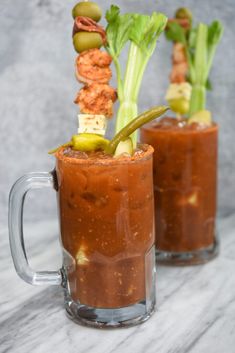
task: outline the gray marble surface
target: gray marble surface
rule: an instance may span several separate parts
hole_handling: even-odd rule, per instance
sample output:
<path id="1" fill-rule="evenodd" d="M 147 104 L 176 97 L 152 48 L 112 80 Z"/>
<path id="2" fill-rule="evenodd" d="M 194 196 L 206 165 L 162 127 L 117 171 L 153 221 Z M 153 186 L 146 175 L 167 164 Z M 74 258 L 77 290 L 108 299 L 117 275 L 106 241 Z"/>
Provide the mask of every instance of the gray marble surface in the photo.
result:
<path id="1" fill-rule="evenodd" d="M 132 328 L 107 331 L 86 328 L 76 325 L 66 317 L 63 307 L 63 299 L 62 290 L 58 287 L 33 287 L 20 280 L 14 271 L 9 249 L 7 229 L 1 229 L 0 234 L 1 283 L 0 300 L 0 353 L 43 353 L 47 352 L 66 353 L 164 353 L 233 353 L 235 349 L 235 280 L 234 272 L 235 264 L 235 214 L 219 220 L 218 229 L 221 239 L 221 252 L 219 257 L 206 265 L 193 267 L 157 267 L 157 310 L 150 320 L 143 324 Z M 50 270 L 59 268 L 61 260 L 58 238 L 58 229 L 57 222 L 49 222 L 29 224 L 25 226 L 25 238 L 31 266 L 38 270 Z"/>
<path id="2" fill-rule="evenodd" d="M 0 138 L 1 142 L 0 155 L 0 222 L 6 222 L 8 192 L 13 182 L 24 173 L 32 171 L 47 171 L 53 168 L 54 160 L 46 154 L 48 150 L 68 140 L 76 130 L 76 106 L 72 103 L 78 87 L 74 75 L 74 65 L 75 53 L 72 46 L 71 35 L 72 22 L 71 9 L 76 1 L 72 0 L 19 0 L 0 0 Z M 186 5 L 192 9 L 196 20 L 208 22 L 216 18 L 221 19 L 225 27 L 225 34 L 216 56 L 211 76 L 214 87 L 213 93 L 208 93 L 208 107 L 213 111 L 214 119 L 220 123 L 220 141 L 219 212 L 225 214 L 235 209 L 235 198 L 230 196 L 235 193 L 235 143 L 235 121 L 234 117 L 235 105 L 234 95 L 235 89 L 234 59 L 235 55 L 234 37 L 235 29 L 235 0 L 230 0 L 113 0 L 112 2 L 120 5 L 123 11 L 133 11 L 149 13 L 155 10 L 164 12 L 171 17 L 178 6 Z M 161 36 L 158 45 L 158 49 L 151 61 L 145 76 L 139 102 L 141 111 L 152 105 L 163 103 L 170 69 L 171 45 Z M 51 217 L 55 214 L 55 202 L 48 202 L 48 192 L 31 192 L 30 199 L 35 207 L 27 207 L 26 217 L 31 219 Z M 98 0 L 105 12 L 111 2 L 104 0 Z"/>

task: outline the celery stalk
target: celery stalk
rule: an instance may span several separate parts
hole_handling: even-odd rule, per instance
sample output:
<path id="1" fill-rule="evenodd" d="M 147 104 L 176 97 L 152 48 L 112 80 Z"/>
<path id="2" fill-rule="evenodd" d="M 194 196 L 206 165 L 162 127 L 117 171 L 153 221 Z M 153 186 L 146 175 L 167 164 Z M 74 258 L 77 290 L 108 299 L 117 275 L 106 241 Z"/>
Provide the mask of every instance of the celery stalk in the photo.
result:
<path id="1" fill-rule="evenodd" d="M 206 106 L 206 85 L 216 50 L 218 44 L 221 38 L 223 31 L 223 27 L 218 21 L 214 21 L 210 26 L 205 25 L 207 24 L 200 23 L 196 31 L 196 38 L 195 49 L 193 57 L 191 55 L 188 47 L 187 50 L 188 56 L 190 60 L 190 74 L 192 86 L 192 91 L 190 103 L 189 116 L 191 116 L 201 110 L 205 110 Z"/>
<path id="2" fill-rule="evenodd" d="M 106 49 L 113 58 L 116 69 L 118 85 L 118 95 L 120 106 L 118 111 L 115 129 L 117 133 L 132 121 L 138 114 L 138 98 L 142 80 L 147 64 L 155 49 L 158 38 L 163 31 L 168 20 L 164 14 L 154 12 L 151 16 L 134 13 L 120 14 L 120 10 L 116 5 L 111 5 L 110 9 L 106 13 L 106 19 L 108 23 L 106 30 L 107 38 L 107 42 Z M 123 79 L 119 61 L 119 57 L 124 47 L 129 41 L 130 45 L 129 52 L 127 59 L 125 75 Z M 133 148 L 136 148 L 137 132 L 135 131 L 131 136 L 133 143 Z"/>
<path id="3" fill-rule="evenodd" d="M 120 101 L 122 101 L 124 96 L 123 88 L 123 84 L 121 72 L 121 67 L 118 59 L 117 58 L 113 58 L 114 63 L 116 70 L 117 74 L 118 88 L 118 97 Z"/>
<path id="4" fill-rule="evenodd" d="M 125 101 L 120 101 L 120 103 L 117 115 L 115 133 L 116 133 L 123 129 L 132 119 L 138 115 L 138 107 L 136 102 L 135 102 L 124 100 Z M 131 136 L 134 148 L 136 147 L 137 138 L 137 134 L 136 132 L 132 135 Z"/>
<path id="5" fill-rule="evenodd" d="M 123 86 L 123 91 L 124 95 L 123 99 L 120 99 L 120 104 L 117 116 L 116 125 L 116 133 L 122 129 L 133 119 L 138 115 L 138 108 L 137 103 L 142 80 L 146 66 L 148 61 L 143 55 L 140 49 L 136 44 L 132 42 L 130 46 L 128 60 Z M 137 139 L 137 131 L 131 135 L 133 143 L 134 148 L 136 147 Z"/>
<path id="6" fill-rule="evenodd" d="M 133 91 L 135 87 L 137 77 L 138 77 L 139 66 L 141 59 L 140 51 L 136 44 L 132 42 L 131 41 L 126 69 L 124 81 L 124 88 L 125 96 L 126 100 L 134 98 L 133 95 Z"/>
<path id="7" fill-rule="evenodd" d="M 195 113 L 201 110 L 204 110 L 206 105 L 206 90 L 205 85 L 193 85 L 192 88 L 191 98 L 190 103 L 189 116 L 191 116 Z"/>
<path id="8" fill-rule="evenodd" d="M 192 82 L 192 91 L 190 104 L 189 115 L 190 116 L 199 111 L 205 109 L 206 101 L 206 91 L 205 87 L 207 78 L 207 47 L 208 29 L 205 24 L 200 23 L 197 30 L 196 45 L 195 51 L 194 66 L 194 79 Z"/>
<path id="9" fill-rule="evenodd" d="M 207 44 L 208 32 L 207 25 L 200 23 L 198 27 L 197 34 L 196 42 L 195 55 L 194 63 L 195 69 L 195 84 L 201 85 L 205 85 L 207 77 L 206 78 L 207 72 Z"/>

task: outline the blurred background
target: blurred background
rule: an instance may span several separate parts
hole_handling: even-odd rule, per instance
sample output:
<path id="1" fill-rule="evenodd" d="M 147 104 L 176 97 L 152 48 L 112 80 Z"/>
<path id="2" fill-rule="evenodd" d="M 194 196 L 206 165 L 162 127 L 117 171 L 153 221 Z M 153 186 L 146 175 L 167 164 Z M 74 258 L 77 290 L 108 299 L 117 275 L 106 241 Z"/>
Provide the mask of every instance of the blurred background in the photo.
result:
<path id="1" fill-rule="evenodd" d="M 1 142 L 0 155 L 0 224 L 7 225 L 7 206 L 9 190 L 14 181 L 25 173 L 33 171 L 51 171 L 54 166 L 54 158 L 47 155 L 48 150 L 70 139 L 77 129 L 77 106 L 72 103 L 79 86 L 74 77 L 74 62 L 76 55 L 73 49 L 71 34 L 73 22 L 70 12 L 76 1 L 72 0 L 0 0 L 0 138 Z M 208 107 L 213 113 L 214 119 L 220 126 L 219 167 L 219 215 L 227 215 L 235 210 L 235 120 L 233 116 L 235 105 L 235 69 L 234 65 L 235 49 L 234 41 L 235 25 L 235 0 L 229 0 L 151 0 L 138 1 L 130 0 L 116 0 L 112 2 L 104 0 L 98 1 L 104 12 L 113 3 L 119 5 L 123 11 L 151 13 L 153 11 L 162 11 L 169 17 L 173 16 L 176 8 L 180 6 L 187 6 L 192 10 L 195 20 L 207 23 L 216 18 L 223 22 L 225 29 L 224 37 L 217 51 L 211 76 L 213 91 L 208 94 Z M 162 104 L 168 84 L 168 78 L 171 66 L 171 44 L 161 35 L 157 49 L 147 69 L 140 95 L 140 111 L 156 104 Z M 53 191 L 47 189 L 40 191 L 32 191 L 27 199 L 25 213 L 27 219 L 34 220 L 42 218 L 46 219 L 56 216 L 56 199 Z M 105 25 L 105 19 L 101 22 Z M 115 85 L 115 77 L 112 84 Z"/>

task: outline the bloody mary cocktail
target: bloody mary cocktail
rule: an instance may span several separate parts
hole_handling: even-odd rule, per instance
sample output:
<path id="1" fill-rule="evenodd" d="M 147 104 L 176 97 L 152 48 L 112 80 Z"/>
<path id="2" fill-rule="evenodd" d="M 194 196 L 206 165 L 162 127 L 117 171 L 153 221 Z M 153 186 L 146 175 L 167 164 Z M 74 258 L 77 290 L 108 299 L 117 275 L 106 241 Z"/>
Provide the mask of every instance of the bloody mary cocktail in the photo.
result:
<path id="1" fill-rule="evenodd" d="M 180 254 L 201 251 L 207 249 L 213 252 L 216 243 L 215 236 L 216 204 L 217 178 L 217 152 L 218 126 L 214 124 L 208 127 L 197 124 L 188 125 L 185 120 L 179 120 L 172 118 L 163 118 L 161 121 L 153 123 L 141 129 L 141 138 L 142 142 L 151 144 L 155 148 L 154 159 L 154 182 L 155 204 L 156 236 L 156 248 L 160 252 Z M 196 254 L 194 259 L 192 255 L 192 262 L 197 259 Z"/>
<path id="2" fill-rule="evenodd" d="M 198 264 L 208 261 L 217 255 L 218 245 L 215 232 L 217 184 L 217 166 L 218 128 L 214 121 L 212 112 L 206 108 L 206 92 L 210 87 L 210 72 L 216 50 L 223 33 L 223 27 L 219 20 L 215 20 L 208 24 L 201 22 L 195 25 L 192 12 L 188 8 L 182 7 L 175 12 L 175 17 L 168 20 L 165 33 L 167 39 L 173 43 L 172 66 L 170 77 L 170 83 L 165 97 L 175 117 L 164 118 L 157 122 L 142 128 L 141 141 L 154 146 L 154 183 L 155 199 L 157 260 L 170 264 Z"/>
<path id="3" fill-rule="evenodd" d="M 162 13 L 154 12 L 150 15 L 132 12 L 123 13 L 117 5 L 112 4 L 105 14 L 106 26 L 102 26 L 99 22 L 103 14 L 99 4 L 92 1 L 80 1 L 72 8 L 73 26 L 72 35 L 74 48 L 76 52 L 75 71 L 78 87 L 74 102 L 77 106 L 78 128 L 68 141 L 49 151 L 56 158 L 56 167 L 53 172 L 27 176 L 20 180 L 13 194 L 18 195 L 11 209 L 16 215 L 12 224 L 11 240 L 14 245 L 18 241 L 18 250 L 13 252 L 20 275 L 27 281 L 33 284 L 61 284 L 64 290 L 66 312 L 72 320 L 83 325 L 102 328 L 126 327 L 142 323 L 150 317 L 155 308 L 155 257 L 154 206 L 152 168 L 152 160 L 153 148 L 147 145 L 138 145 L 137 130 L 145 124 L 162 115 L 168 110 L 168 106 L 153 106 L 144 112 L 139 112 L 138 99 L 144 73 L 148 63 L 154 52 L 157 42 L 167 23 L 167 17 Z M 56 271 L 34 272 L 29 268 L 23 243 L 22 224 L 23 201 L 27 190 L 42 186 L 55 188 L 58 198 L 58 211 L 60 218 L 61 242 L 63 255 L 62 268 Z M 111 136 L 107 136 L 107 127 L 114 114 L 114 103 L 119 100 L 119 107 L 115 120 L 115 130 Z M 116 72 L 116 84 L 113 88 L 110 83 L 112 76 L 112 61 Z M 129 46 L 125 62 L 120 62 L 121 53 Z M 17 192 L 18 185 L 23 194 L 19 196 Z M 15 257 L 21 255 L 21 264 Z"/>
<path id="4" fill-rule="evenodd" d="M 57 161 L 56 171 L 58 180 L 58 197 L 62 243 L 64 254 L 68 264 L 65 268 L 68 280 L 67 289 L 72 300 L 86 306 L 98 308 L 119 308 L 129 306 L 148 299 L 154 291 L 153 275 L 154 269 L 153 249 L 154 245 L 154 213 L 152 175 L 152 147 L 144 145 L 131 157 L 122 156 L 116 159 L 101 152 L 84 152 L 74 151 L 70 148 L 59 150 L 56 155 Z"/>

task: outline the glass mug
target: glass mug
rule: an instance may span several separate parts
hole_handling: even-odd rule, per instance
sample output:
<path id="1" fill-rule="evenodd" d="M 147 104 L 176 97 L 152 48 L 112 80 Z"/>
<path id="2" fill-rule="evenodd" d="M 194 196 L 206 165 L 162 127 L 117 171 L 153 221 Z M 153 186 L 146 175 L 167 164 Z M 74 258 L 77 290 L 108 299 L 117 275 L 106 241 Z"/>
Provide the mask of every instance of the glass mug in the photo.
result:
<path id="1" fill-rule="evenodd" d="M 65 297 L 65 306 L 68 316 L 76 322 L 84 325 L 96 327 L 114 327 L 131 326 L 142 322 L 148 319 L 154 311 L 155 305 L 155 258 L 154 235 L 154 211 L 152 169 L 152 160 L 153 148 L 145 145 L 145 152 L 132 158 L 106 159 L 93 158 L 81 159 L 64 156 L 63 149 L 56 153 L 56 169 L 50 173 L 31 173 L 24 176 L 15 183 L 10 193 L 9 206 L 9 228 L 11 251 L 16 271 L 23 280 L 33 285 L 62 285 Z M 58 209 L 60 218 L 61 244 L 63 256 L 63 264 L 61 270 L 35 272 L 29 267 L 25 250 L 22 224 L 24 199 L 29 189 L 52 187 L 57 191 Z"/>
<path id="2" fill-rule="evenodd" d="M 155 151 L 153 159 L 155 206 L 157 261 L 166 264 L 184 265 L 201 264 L 217 257 L 219 249 L 219 243 L 216 231 L 217 185 L 218 125 L 214 124 L 208 127 L 188 125 L 180 127 L 182 123 L 173 118 L 165 118 L 165 124 L 155 123 L 147 125 L 141 129 L 141 141 L 152 145 Z M 172 121 L 177 122 L 172 125 Z"/>

